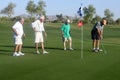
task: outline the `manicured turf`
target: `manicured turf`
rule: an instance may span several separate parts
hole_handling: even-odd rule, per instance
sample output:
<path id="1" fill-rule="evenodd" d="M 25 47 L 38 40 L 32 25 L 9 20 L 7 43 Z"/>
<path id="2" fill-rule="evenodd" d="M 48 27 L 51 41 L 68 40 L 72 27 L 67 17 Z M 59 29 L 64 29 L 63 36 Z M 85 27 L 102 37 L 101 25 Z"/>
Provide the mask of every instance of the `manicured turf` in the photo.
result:
<path id="1" fill-rule="evenodd" d="M 104 32 L 104 38 L 102 43 L 104 47 L 104 48 L 107 52 L 107 54 L 104 53 L 104 50 L 103 52 L 95 53 L 91 51 L 91 43 L 92 43 L 90 35 L 90 31 L 93 25 L 84 25 L 84 40 L 83 59 L 81 59 L 81 28 L 78 28 L 76 24 L 72 24 L 72 30 L 71 32 L 73 40 L 73 45 L 74 51 L 64 51 L 63 48 L 61 37 L 61 33 L 60 29 L 61 23 L 46 23 L 45 26 L 46 31 L 48 35 L 47 39 L 45 39 L 45 48 L 50 53 L 46 55 L 41 54 L 39 55 L 35 54 L 34 41 L 34 33 L 29 23 L 25 23 L 24 26 L 24 30 L 26 34 L 26 38 L 24 40 L 23 51 L 25 54 L 25 56 L 17 57 L 12 57 L 14 44 L 13 41 L 13 34 L 11 30 L 11 26 L 12 26 L 14 22 L 0 22 L 0 80 L 120 80 L 119 73 L 120 75 L 120 55 L 119 51 L 120 47 L 120 40 L 119 42 L 120 36 L 120 26 L 109 26 L 105 27 Z M 40 50 L 41 52 L 41 47 Z"/>

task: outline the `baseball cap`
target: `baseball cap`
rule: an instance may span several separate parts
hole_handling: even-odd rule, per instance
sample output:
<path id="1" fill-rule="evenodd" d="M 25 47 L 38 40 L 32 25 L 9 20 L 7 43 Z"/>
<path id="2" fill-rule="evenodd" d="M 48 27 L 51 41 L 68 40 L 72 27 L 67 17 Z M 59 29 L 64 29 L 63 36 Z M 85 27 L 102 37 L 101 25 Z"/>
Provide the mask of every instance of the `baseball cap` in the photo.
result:
<path id="1" fill-rule="evenodd" d="M 67 22 L 70 23 L 70 21 L 71 20 L 67 19 Z"/>

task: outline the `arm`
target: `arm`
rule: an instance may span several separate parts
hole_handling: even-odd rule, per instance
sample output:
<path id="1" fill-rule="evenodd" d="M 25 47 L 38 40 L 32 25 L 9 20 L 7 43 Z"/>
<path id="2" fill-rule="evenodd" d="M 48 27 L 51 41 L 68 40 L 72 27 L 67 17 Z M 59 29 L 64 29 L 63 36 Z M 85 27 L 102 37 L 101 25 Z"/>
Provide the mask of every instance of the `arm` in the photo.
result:
<path id="1" fill-rule="evenodd" d="M 41 29 L 45 37 L 47 38 L 47 34 L 44 28 L 44 26 L 43 24 Z"/>
<path id="2" fill-rule="evenodd" d="M 35 28 L 34 26 L 33 29 L 34 32 L 38 32 Z"/>
<path id="3" fill-rule="evenodd" d="M 24 39 L 26 36 L 24 32 L 23 35 Z"/>
<path id="4" fill-rule="evenodd" d="M 38 32 L 36 29 L 37 23 L 38 22 L 33 22 L 31 25 L 34 32 Z"/>
<path id="5" fill-rule="evenodd" d="M 63 37 L 64 33 L 61 29 L 61 33 Z"/>
<path id="6" fill-rule="evenodd" d="M 102 39 L 103 31 L 103 29 L 100 22 L 99 21 L 96 25 L 96 29 L 97 28 L 100 39 Z"/>
<path id="7" fill-rule="evenodd" d="M 103 31 L 99 29 L 98 30 L 97 28 L 98 32 L 99 35 L 101 40 L 103 37 Z"/>
<path id="8" fill-rule="evenodd" d="M 64 26 L 62 24 L 61 29 L 61 33 L 63 37 L 64 34 Z"/>
<path id="9" fill-rule="evenodd" d="M 46 31 L 43 31 L 45 37 L 47 37 L 47 35 Z"/>
<path id="10" fill-rule="evenodd" d="M 101 30 L 100 33 L 100 39 L 104 38 L 103 37 L 103 30 Z"/>
<path id="11" fill-rule="evenodd" d="M 17 35 L 18 35 L 17 31 L 15 30 L 17 29 L 12 28 L 12 31 Z"/>

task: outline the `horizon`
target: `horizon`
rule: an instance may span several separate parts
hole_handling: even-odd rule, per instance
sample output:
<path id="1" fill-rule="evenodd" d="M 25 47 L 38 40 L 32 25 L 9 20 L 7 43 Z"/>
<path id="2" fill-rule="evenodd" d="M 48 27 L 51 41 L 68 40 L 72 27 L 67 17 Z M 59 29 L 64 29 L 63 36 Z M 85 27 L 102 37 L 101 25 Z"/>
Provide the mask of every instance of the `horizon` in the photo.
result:
<path id="1" fill-rule="evenodd" d="M 119 0 L 113 1 L 106 0 L 100 4 L 101 1 L 97 0 L 92 1 L 90 0 L 78 0 L 74 1 L 75 5 L 74 3 L 73 5 L 73 0 L 66 1 L 60 0 L 61 1 L 51 0 L 53 1 L 49 0 L 42 0 L 45 1 L 45 2 L 47 6 L 45 7 L 46 13 L 46 15 L 56 15 L 61 14 L 70 16 L 75 17 L 73 16 L 77 15 L 77 11 L 82 3 L 83 5 L 83 7 L 88 7 L 88 5 L 93 5 L 93 6 L 96 10 L 96 14 L 94 15 L 100 15 L 98 16 L 104 17 L 104 11 L 105 9 L 109 9 L 114 15 L 113 19 L 115 20 L 119 18 L 120 18 L 119 14 L 120 12 L 120 11 L 118 11 L 119 4 L 120 2 Z M 22 1 L 16 0 L 6 0 L 4 1 L 0 1 L 0 4 L 2 4 L 0 8 L 0 12 L 3 9 L 11 2 L 15 4 L 16 4 L 16 6 L 14 10 L 15 14 L 12 16 L 16 16 L 24 14 L 28 14 L 26 10 L 25 9 L 29 0 L 20 0 Z M 36 3 L 40 0 L 33 0 L 35 4 L 38 4 Z M 109 5 L 108 3 L 109 1 Z M 1 13 L 0 15 L 2 15 Z"/>

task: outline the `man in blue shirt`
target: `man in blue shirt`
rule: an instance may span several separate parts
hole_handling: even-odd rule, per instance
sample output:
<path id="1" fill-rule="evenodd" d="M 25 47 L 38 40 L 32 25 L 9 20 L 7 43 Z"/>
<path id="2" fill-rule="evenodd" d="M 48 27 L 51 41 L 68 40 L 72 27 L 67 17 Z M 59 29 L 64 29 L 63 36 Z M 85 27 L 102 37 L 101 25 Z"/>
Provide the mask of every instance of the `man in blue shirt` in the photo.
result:
<path id="1" fill-rule="evenodd" d="M 93 47 L 93 51 L 96 52 L 101 51 L 103 50 L 99 48 L 100 44 L 100 40 L 101 40 L 103 36 L 103 32 L 104 24 L 105 26 L 107 22 L 105 18 L 103 18 L 102 21 L 96 23 L 91 31 L 91 37 L 93 41 L 92 43 Z"/>

